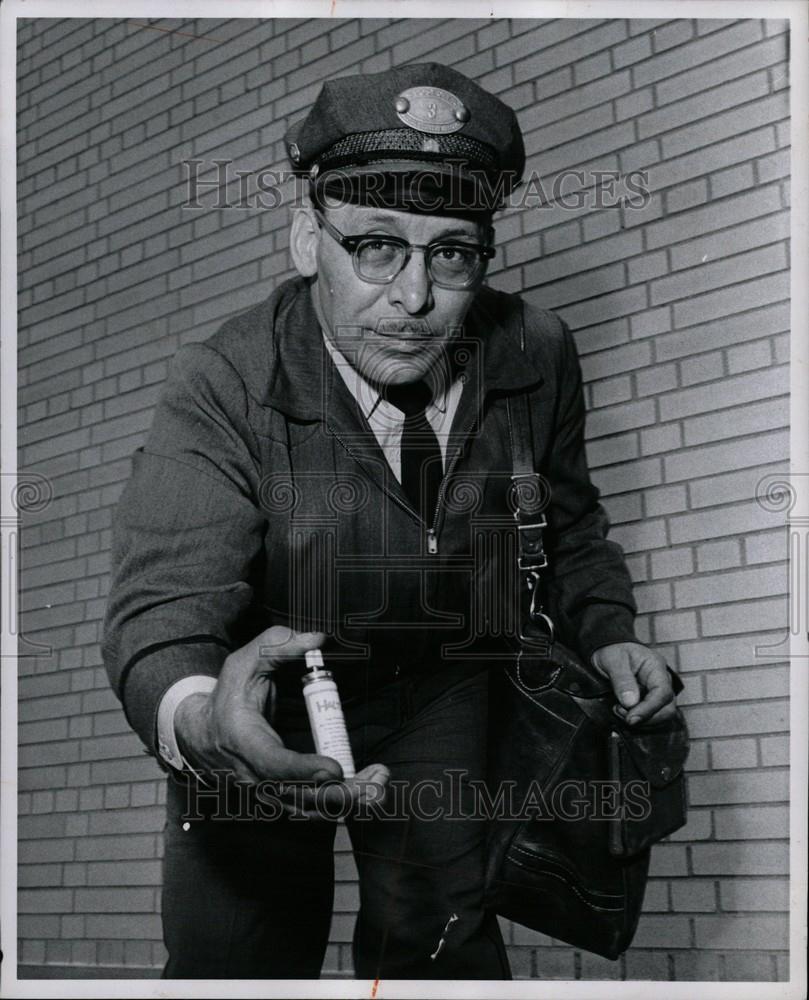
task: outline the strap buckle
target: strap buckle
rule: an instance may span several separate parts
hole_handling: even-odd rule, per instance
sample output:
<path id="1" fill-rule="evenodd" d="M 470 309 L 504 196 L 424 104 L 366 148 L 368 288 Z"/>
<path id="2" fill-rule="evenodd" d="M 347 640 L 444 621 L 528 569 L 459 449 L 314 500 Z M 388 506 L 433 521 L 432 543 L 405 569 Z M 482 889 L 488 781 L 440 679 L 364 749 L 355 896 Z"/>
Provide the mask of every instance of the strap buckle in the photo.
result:
<path id="1" fill-rule="evenodd" d="M 552 620 L 542 609 L 540 598 L 539 575 L 536 571 L 532 570 L 526 574 L 525 582 L 531 596 L 526 618 L 520 617 L 519 639 L 548 654 L 555 638 L 555 628 Z M 526 635 L 524 627 L 524 621 L 530 621 L 532 625 L 539 628 L 541 634 Z"/>
<path id="2" fill-rule="evenodd" d="M 523 514 L 528 517 L 539 518 L 535 523 L 544 527 L 547 523 L 544 515 L 541 510 L 536 514 L 536 507 L 544 507 L 542 490 L 541 486 L 542 478 L 538 473 L 515 473 L 510 476 L 512 483 L 512 493 L 514 500 L 513 518 L 519 523 Z M 527 501 L 527 505 L 521 508 L 520 503 L 521 497 Z M 533 511 L 531 508 L 533 499 Z"/>
<path id="3" fill-rule="evenodd" d="M 524 524 L 517 523 L 518 532 L 527 534 L 518 534 L 519 544 L 518 565 L 519 571 L 527 571 L 544 568 L 548 565 L 548 559 L 544 550 L 542 529 L 547 526 L 547 520 L 543 513 L 536 522 Z"/>

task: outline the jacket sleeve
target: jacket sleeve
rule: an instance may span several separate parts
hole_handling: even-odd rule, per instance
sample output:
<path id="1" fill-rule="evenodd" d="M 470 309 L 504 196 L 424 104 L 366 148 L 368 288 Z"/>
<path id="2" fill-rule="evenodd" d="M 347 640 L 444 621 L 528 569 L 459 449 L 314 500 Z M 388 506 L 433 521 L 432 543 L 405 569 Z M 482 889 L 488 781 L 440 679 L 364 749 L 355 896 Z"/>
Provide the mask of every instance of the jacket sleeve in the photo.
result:
<path id="1" fill-rule="evenodd" d="M 258 473 L 254 439 L 247 420 L 247 397 L 241 377 L 220 353 L 206 344 L 193 344 L 179 350 L 155 411 L 152 428 L 144 446 L 135 451 L 132 474 L 121 496 L 113 523 L 111 586 L 104 623 L 102 654 L 113 689 L 122 702 L 128 721 L 152 753 L 155 745 L 157 712 L 162 695 L 175 681 L 193 674 L 217 675 L 252 601 L 251 566 L 263 548 L 264 517 L 255 500 Z"/>
<path id="2" fill-rule="evenodd" d="M 546 471 L 550 487 L 550 498 L 548 510 L 551 577 L 548 595 L 552 613 L 564 635 L 587 661 L 597 648 L 614 642 L 637 641 L 633 626 L 636 606 L 632 593 L 632 582 L 619 545 L 607 539 L 609 519 L 599 500 L 599 492 L 591 482 L 586 460 L 584 436 L 585 414 L 581 369 L 572 335 L 563 322 L 562 346 L 559 367 L 559 393 L 553 441 Z"/>

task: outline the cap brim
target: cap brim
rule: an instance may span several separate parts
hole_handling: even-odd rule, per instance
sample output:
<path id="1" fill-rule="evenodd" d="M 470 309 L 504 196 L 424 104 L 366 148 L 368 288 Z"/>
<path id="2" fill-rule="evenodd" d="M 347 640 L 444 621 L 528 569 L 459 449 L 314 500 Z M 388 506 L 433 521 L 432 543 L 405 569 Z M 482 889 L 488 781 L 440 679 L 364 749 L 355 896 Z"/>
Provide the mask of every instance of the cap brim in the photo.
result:
<path id="1" fill-rule="evenodd" d="M 468 170 L 461 162 L 402 160 L 386 160 L 329 169 L 314 180 L 320 198 L 339 203 L 350 203 L 435 214 L 458 214 L 492 212 L 501 205 L 502 198 L 495 182 L 482 171 Z"/>

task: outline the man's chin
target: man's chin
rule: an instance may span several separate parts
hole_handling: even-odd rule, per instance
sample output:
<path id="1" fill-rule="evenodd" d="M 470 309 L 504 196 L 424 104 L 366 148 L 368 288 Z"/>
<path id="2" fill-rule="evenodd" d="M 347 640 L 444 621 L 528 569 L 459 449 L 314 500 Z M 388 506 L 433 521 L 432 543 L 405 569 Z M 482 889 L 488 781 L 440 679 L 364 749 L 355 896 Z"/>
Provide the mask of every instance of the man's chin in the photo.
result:
<path id="1" fill-rule="evenodd" d="M 441 347 L 432 342 L 419 339 L 418 341 L 398 340 L 376 345 L 376 350 L 366 353 L 363 366 L 366 377 L 381 384 L 402 384 L 422 379 L 434 367 L 441 352 Z"/>

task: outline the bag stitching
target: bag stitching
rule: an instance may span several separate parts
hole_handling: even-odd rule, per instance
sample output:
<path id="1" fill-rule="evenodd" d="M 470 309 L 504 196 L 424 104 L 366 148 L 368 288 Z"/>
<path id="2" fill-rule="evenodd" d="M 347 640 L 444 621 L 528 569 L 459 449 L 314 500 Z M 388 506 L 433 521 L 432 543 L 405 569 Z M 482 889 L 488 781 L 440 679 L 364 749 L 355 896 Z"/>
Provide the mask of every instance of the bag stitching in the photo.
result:
<path id="1" fill-rule="evenodd" d="M 569 890 L 574 892 L 589 909 L 596 911 L 614 913 L 622 912 L 626 909 L 623 904 L 616 906 L 600 906 L 592 903 L 586 899 L 575 885 L 571 884 L 569 880 L 556 873 L 546 870 L 542 871 L 543 876 L 548 876 L 556 879 L 566 885 Z M 511 858 L 511 862 L 521 868 L 528 870 L 528 866 L 515 858 Z M 617 899 L 624 897 L 614 897 Z"/>
<path id="2" fill-rule="evenodd" d="M 570 874 L 574 880 L 582 881 L 579 872 L 561 862 L 547 856 L 541 853 L 537 853 L 519 845 L 514 845 L 513 849 L 527 857 L 557 865 L 557 867 Z M 618 899 L 623 897 L 619 894 L 608 892 L 602 892 L 598 890 L 590 889 L 587 891 L 592 895 L 612 899 Z"/>

